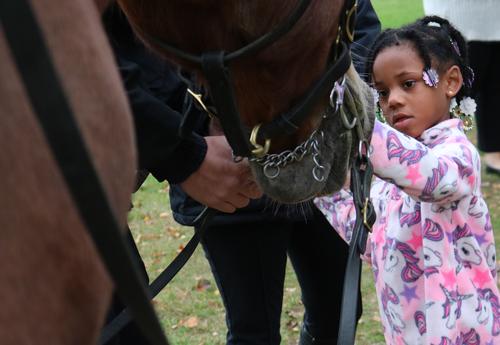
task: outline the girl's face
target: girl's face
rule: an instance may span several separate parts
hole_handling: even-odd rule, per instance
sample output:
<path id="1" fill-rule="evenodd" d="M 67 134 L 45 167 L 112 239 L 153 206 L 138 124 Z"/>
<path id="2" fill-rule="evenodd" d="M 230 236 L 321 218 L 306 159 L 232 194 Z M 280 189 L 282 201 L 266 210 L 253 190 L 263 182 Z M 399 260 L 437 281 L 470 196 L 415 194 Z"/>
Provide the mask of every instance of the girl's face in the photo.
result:
<path id="1" fill-rule="evenodd" d="M 447 71 L 444 76 L 439 76 L 440 80 L 437 87 L 430 87 L 423 82 L 423 72 L 424 64 L 420 57 L 411 44 L 407 43 L 402 45 L 384 48 L 376 57 L 373 66 L 373 78 L 374 86 L 379 95 L 379 104 L 387 121 L 391 126 L 408 135 L 415 138 L 420 136 L 422 132 L 440 122 L 450 118 L 449 113 L 449 106 L 451 99 L 456 93 L 450 91 L 449 85 L 446 79 Z"/>

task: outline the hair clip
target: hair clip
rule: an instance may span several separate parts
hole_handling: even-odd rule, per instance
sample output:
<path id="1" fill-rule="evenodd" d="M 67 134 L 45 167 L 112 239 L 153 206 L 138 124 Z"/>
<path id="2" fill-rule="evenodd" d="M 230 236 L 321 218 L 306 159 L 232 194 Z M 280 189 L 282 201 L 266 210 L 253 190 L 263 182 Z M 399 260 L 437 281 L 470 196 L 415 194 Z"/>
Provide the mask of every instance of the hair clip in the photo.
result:
<path id="1" fill-rule="evenodd" d="M 431 68 L 428 68 L 423 71 L 423 77 L 424 83 L 430 87 L 437 87 L 439 82 L 439 76 L 435 69 Z"/>
<path id="2" fill-rule="evenodd" d="M 459 47 L 456 41 L 450 38 L 450 40 L 451 44 L 455 51 L 458 55 L 458 56 L 462 56 L 461 55 L 459 48 Z"/>
<path id="3" fill-rule="evenodd" d="M 472 88 L 472 85 L 475 79 L 475 75 L 473 69 L 469 66 L 466 67 L 470 73 L 470 77 L 465 79 L 465 83 L 467 88 Z"/>

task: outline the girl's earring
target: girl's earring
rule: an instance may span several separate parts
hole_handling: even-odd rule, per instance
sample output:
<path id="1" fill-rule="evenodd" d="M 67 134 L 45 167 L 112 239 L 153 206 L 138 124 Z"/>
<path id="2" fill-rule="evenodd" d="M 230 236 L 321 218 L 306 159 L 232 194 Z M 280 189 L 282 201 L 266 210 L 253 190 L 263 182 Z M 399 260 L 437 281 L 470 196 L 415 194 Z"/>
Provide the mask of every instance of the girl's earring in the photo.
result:
<path id="1" fill-rule="evenodd" d="M 464 127 L 464 130 L 467 131 L 471 130 L 473 127 L 473 117 L 477 107 L 475 102 L 473 98 L 468 97 L 464 97 L 458 105 L 455 98 L 452 99 L 450 105 L 450 113 L 451 117 L 457 118 L 461 119 Z"/>

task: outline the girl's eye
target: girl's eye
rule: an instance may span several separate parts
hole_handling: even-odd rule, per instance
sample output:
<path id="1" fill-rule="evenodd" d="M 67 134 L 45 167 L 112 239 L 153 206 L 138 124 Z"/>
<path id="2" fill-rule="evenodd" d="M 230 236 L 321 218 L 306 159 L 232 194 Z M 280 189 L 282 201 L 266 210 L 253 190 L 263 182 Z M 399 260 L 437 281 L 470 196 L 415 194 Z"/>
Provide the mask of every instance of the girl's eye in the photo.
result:
<path id="1" fill-rule="evenodd" d="M 414 80 L 408 80 L 403 83 L 404 88 L 411 88 L 415 85 L 416 81 Z"/>

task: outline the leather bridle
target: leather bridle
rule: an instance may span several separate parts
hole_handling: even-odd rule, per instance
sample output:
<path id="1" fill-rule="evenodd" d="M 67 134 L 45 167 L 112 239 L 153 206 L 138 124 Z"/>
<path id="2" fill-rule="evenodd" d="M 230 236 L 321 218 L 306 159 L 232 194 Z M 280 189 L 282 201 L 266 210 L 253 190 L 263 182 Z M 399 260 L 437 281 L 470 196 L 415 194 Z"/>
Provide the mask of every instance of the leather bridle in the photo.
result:
<path id="1" fill-rule="evenodd" d="M 252 55 L 274 43 L 291 30 L 303 15 L 312 1 L 308 0 L 301 0 L 288 18 L 271 31 L 245 46 L 229 53 L 224 51 L 205 52 L 200 55 L 195 55 L 184 51 L 155 37 L 140 31 L 140 34 L 146 41 L 180 59 L 200 67 L 207 81 L 211 100 L 221 124 L 225 135 L 233 150 L 233 154 L 237 160 L 243 157 L 254 158 L 261 158 L 268 153 L 271 139 L 277 136 L 289 135 L 295 132 L 310 113 L 313 107 L 321 97 L 327 94 L 333 87 L 334 83 L 342 78 L 351 65 L 349 47 L 353 40 L 356 9 L 357 5 L 356 0 L 347 0 L 344 4 L 339 25 L 337 38 L 331 53 L 332 60 L 319 80 L 317 80 L 307 93 L 303 96 L 302 101 L 290 110 L 275 117 L 271 122 L 259 124 L 252 129 L 245 127 L 241 121 L 233 88 L 230 69 L 228 65 L 236 60 Z"/>

